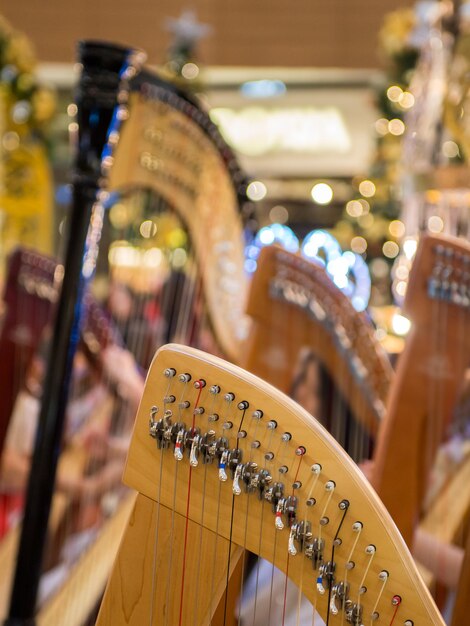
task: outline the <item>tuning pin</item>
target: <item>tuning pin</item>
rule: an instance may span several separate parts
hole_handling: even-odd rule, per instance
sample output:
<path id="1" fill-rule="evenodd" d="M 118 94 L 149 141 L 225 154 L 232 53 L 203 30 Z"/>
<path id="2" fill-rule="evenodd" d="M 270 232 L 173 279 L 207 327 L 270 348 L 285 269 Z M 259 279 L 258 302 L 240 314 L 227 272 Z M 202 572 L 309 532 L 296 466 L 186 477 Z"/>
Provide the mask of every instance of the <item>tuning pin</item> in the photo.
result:
<path id="1" fill-rule="evenodd" d="M 275 520 L 275 528 L 278 530 L 283 530 L 284 526 L 283 520 L 282 519 L 282 515 L 284 500 L 281 498 L 278 503 L 276 507 Z"/>
<path id="2" fill-rule="evenodd" d="M 190 452 L 190 465 L 193 467 L 197 467 L 198 463 L 197 453 L 200 437 L 199 435 L 195 435 L 193 439 Z"/>
<path id="3" fill-rule="evenodd" d="M 176 440 L 174 452 L 174 456 L 177 461 L 181 461 L 183 458 L 182 446 L 182 442 L 184 434 L 184 430 L 182 429 L 178 432 Z"/>
<path id="4" fill-rule="evenodd" d="M 223 482 L 227 481 L 227 474 L 225 470 L 226 465 L 228 457 L 228 451 L 224 450 L 222 454 L 219 462 L 218 471 L 219 480 Z"/>
<path id="5" fill-rule="evenodd" d="M 295 539 L 296 529 L 297 527 L 295 523 L 291 528 L 290 531 L 288 543 L 288 551 L 289 555 L 294 556 L 297 554 L 297 550 L 295 544 Z"/>
<path id="6" fill-rule="evenodd" d="M 323 585 L 323 576 L 321 570 L 317 578 L 316 585 L 318 593 L 319 593 L 322 595 L 326 594 L 325 593 L 325 589 Z"/>
<path id="7" fill-rule="evenodd" d="M 233 494 L 237 496 L 241 494 L 241 489 L 239 485 L 239 481 L 241 473 L 242 465 L 238 464 L 235 470 L 232 489 Z"/>

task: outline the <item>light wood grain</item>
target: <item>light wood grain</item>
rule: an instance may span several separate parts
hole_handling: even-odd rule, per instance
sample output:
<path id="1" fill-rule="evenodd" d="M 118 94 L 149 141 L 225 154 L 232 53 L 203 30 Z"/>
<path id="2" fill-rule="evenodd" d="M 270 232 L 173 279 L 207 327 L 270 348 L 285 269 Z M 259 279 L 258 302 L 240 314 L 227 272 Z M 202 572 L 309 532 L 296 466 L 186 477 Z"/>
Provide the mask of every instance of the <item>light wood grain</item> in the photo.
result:
<path id="1" fill-rule="evenodd" d="M 365 579 L 368 592 L 361 597 L 366 622 L 379 596 L 381 585 L 378 574 L 385 569 L 390 575 L 377 607 L 384 624 L 389 624 L 395 610 L 390 599 L 397 593 L 403 598 L 398 611 L 400 623 L 410 618 L 416 626 L 443 623 L 403 541 L 385 509 L 356 466 L 327 433 L 313 418 L 280 392 L 252 375 L 221 360 L 182 346 L 169 346 L 159 350 L 150 370 L 137 418 L 125 473 L 125 482 L 149 498 L 184 518 L 188 509 L 191 522 L 202 525 L 204 529 L 266 558 L 285 571 L 289 562 L 289 576 L 303 591 L 325 619 L 327 597 L 316 593 L 315 581 L 317 574 L 308 560 L 300 553 L 288 559 L 287 546 L 288 530 L 275 531 L 274 518 L 268 503 L 259 501 L 254 494 L 233 497 L 230 481 L 222 483 L 218 480 L 216 467 L 210 464 L 191 469 L 191 487 L 188 507 L 189 465 L 186 459 L 176 463 L 171 450 L 159 451 L 148 431 L 149 411 L 154 404 L 163 409 L 162 398 L 172 392 L 189 400 L 194 408 L 197 392 L 190 384 L 186 389 L 174 378 L 169 385 L 163 374 L 164 368 L 173 367 L 179 373 L 190 373 L 193 381 L 202 378 L 208 383 L 200 394 L 199 405 L 206 407 L 206 414 L 197 417 L 197 425 L 204 430 L 207 426 L 207 413 L 216 410 L 222 419 L 211 426 L 220 434 L 223 421 L 230 418 L 235 427 L 228 434 L 231 448 L 235 445 L 241 414 L 235 403 L 246 399 L 251 405 L 242 425 L 248 436 L 238 441 L 246 459 L 250 458 L 263 467 L 265 454 L 269 449 L 275 452 L 274 462 L 268 465 L 273 477 L 285 483 L 287 494 L 291 493 L 295 476 L 303 485 L 295 492 L 299 500 L 297 518 L 311 520 L 314 537 L 320 533 L 319 517 L 326 514 L 330 522 L 320 530 L 326 542 L 326 555 L 330 554 L 332 541 L 342 516 L 338 503 L 345 498 L 350 503 L 340 534 L 342 542 L 335 552 L 336 572 L 338 581 L 346 576 L 345 564 L 356 537 L 351 525 L 358 520 L 364 525 L 353 553 L 356 566 L 346 575 L 351 587 L 351 597 L 355 598 L 367 566 L 366 546 L 373 544 L 377 549 Z M 141 576 L 141 563 L 128 566 L 121 564 L 122 582 L 107 593 L 123 594 L 124 571 L 129 571 L 131 578 Z M 310 469 L 313 463 L 321 463 L 322 471 L 317 483 Z M 253 409 L 263 409 L 264 416 L 259 425 L 250 415 Z M 229 406 L 224 406 L 223 393 L 234 392 L 236 400 Z M 327 480 L 334 480 L 336 488 L 330 501 L 325 486 Z M 222 392 L 213 400 L 208 388 L 214 384 L 220 385 Z M 180 412 L 179 420 L 188 423 L 191 419 L 191 409 Z M 274 433 L 265 425 L 269 419 L 277 419 L 278 426 Z M 286 431 L 293 435 L 287 445 L 281 441 L 281 434 Z M 197 581 L 198 567 L 188 570 L 189 579 Z M 297 457 L 295 451 L 300 444 L 306 447 L 306 455 Z M 318 500 L 312 508 L 305 506 L 306 498 L 312 496 Z M 281 463 L 289 467 L 287 475 L 277 472 Z M 147 548 L 147 559 L 151 541 L 146 534 L 142 539 Z M 256 438 L 261 446 L 254 450 L 249 444 Z M 120 621 L 116 612 L 114 624 L 129 622 Z M 141 528 L 148 528 L 148 518 Z"/>
<path id="2" fill-rule="evenodd" d="M 216 337 L 225 354 L 235 361 L 239 361 L 240 343 L 246 332 L 245 305 L 247 285 L 244 269 L 244 242 L 238 204 L 233 185 L 221 156 L 214 144 L 190 118 L 170 106 L 134 93 L 130 99 L 130 117 L 124 125 L 116 152 L 114 164 L 110 175 L 110 188 L 121 192 L 137 188 L 153 190 L 167 201 L 182 220 L 189 233 L 195 249 L 206 302 Z M 168 153 L 168 147 L 199 166 L 197 174 L 182 161 Z M 175 180 L 182 182 L 194 191 L 195 197 L 189 196 Z M 152 130 L 162 136 L 164 141 L 151 141 Z"/>
<path id="3" fill-rule="evenodd" d="M 288 394 L 301 349 L 309 347 L 324 365 L 342 396 L 346 399 L 356 419 L 365 426 L 373 437 L 377 434 L 393 375 L 392 368 L 387 356 L 374 336 L 374 328 L 364 313 L 356 312 L 349 299 L 336 286 L 323 268 L 275 246 L 268 246 L 261 251 L 258 261 L 258 266 L 250 288 L 247 311 L 253 320 L 246 346 L 242 354 L 242 364 L 246 368 Z M 274 294 L 277 285 L 289 291 L 291 301 Z M 365 370 L 361 376 L 358 364 Z"/>
<path id="4" fill-rule="evenodd" d="M 451 280 L 457 280 L 458 272 L 463 270 L 463 255 L 470 255 L 470 245 L 462 240 L 441 235 L 422 236 L 410 276 L 404 310 L 414 324 L 407 338 L 404 351 L 400 356 L 393 386 L 388 399 L 386 417 L 381 427 L 374 454 L 374 469 L 372 483 L 395 521 L 408 544 L 411 544 L 414 529 L 422 512 L 422 505 L 429 475 L 438 447 L 442 442 L 456 404 L 468 362 L 467 357 L 470 350 L 470 316 L 468 310 L 449 301 L 429 299 L 428 287 L 436 262 L 436 250 L 438 246 L 452 254 L 448 261 L 454 268 Z"/>

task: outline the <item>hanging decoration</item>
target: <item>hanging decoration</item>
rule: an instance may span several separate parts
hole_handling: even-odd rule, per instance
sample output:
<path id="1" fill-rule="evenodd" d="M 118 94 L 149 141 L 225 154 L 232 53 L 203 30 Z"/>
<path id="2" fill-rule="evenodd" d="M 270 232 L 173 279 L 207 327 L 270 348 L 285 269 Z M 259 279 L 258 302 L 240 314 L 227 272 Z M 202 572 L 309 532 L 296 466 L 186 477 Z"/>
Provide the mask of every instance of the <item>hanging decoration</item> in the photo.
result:
<path id="1" fill-rule="evenodd" d="M 200 40 L 209 35 L 213 28 L 209 25 L 198 22 L 195 12 L 191 10 L 184 10 L 178 18 L 169 17 L 165 19 L 165 29 L 172 34 L 172 41 L 167 53 L 168 59 L 164 67 L 167 78 L 189 90 L 198 91 L 201 87 L 200 67 L 197 58 L 196 48 Z"/>

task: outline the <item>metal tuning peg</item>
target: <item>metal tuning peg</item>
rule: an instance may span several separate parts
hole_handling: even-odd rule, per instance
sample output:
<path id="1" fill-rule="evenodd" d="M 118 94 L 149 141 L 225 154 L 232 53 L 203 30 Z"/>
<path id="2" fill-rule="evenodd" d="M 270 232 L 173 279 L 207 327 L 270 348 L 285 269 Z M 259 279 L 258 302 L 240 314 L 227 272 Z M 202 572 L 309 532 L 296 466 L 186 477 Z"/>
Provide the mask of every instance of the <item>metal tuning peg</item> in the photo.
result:
<path id="1" fill-rule="evenodd" d="M 196 434 L 193 438 L 190 451 L 190 465 L 193 467 L 197 467 L 198 463 L 198 456 L 199 444 L 201 440 L 201 439 L 200 435 Z"/>
<path id="2" fill-rule="evenodd" d="M 241 463 L 243 454 L 241 449 L 236 448 L 229 451 L 227 463 L 230 470 L 232 474 L 233 479 L 235 472 L 237 466 Z"/>
<path id="3" fill-rule="evenodd" d="M 212 463 L 213 459 L 215 456 L 216 452 L 215 431 L 210 430 L 201 436 L 199 447 L 202 457 L 204 464 Z"/>
<path id="4" fill-rule="evenodd" d="M 258 474 L 258 483 L 257 481 L 258 495 L 259 499 L 261 500 L 265 497 L 265 493 L 268 486 L 272 481 L 272 477 L 268 470 L 262 468 Z"/>
<path id="5" fill-rule="evenodd" d="M 345 604 L 345 612 L 346 622 L 355 626 L 362 626 L 363 622 L 362 619 L 363 613 L 363 609 L 362 605 L 357 603 L 353 603 L 351 600 L 347 600 Z"/>
<path id="6" fill-rule="evenodd" d="M 334 575 L 336 567 L 335 562 L 329 561 L 320 566 L 319 570 L 319 574 L 317 578 L 317 589 L 320 594 L 324 594 L 326 589 L 332 588 L 334 583 Z"/>
<path id="7" fill-rule="evenodd" d="M 299 545 L 299 548 L 302 552 L 306 541 L 311 538 L 311 523 L 308 521 L 302 520 L 292 524 L 290 532 L 288 547 L 288 552 L 294 557 L 297 553 L 296 541 Z"/>
<path id="8" fill-rule="evenodd" d="M 241 477 L 246 487 L 246 491 L 249 493 L 254 492 L 258 488 L 259 480 L 258 465 L 254 462 L 251 461 L 243 464 L 241 472 Z"/>
<path id="9" fill-rule="evenodd" d="M 274 513 L 276 513 L 277 504 L 280 498 L 282 498 L 284 490 L 284 486 L 283 483 L 275 482 L 272 486 L 265 490 L 264 494 L 264 498 L 272 504 L 272 508 Z"/>
<path id="10" fill-rule="evenodd" d="M 347 600 L 348 600 L 349 588 L 349 583 L 341 581 L 333 586 L 332 591 L 332 595 L 330 601 L 330 610 L 333 615 L 337 615 L 340 609 L 344 607 Z"/>
<path id="11" fill-rule="evenodd" d="M 297 529 L 297 524 L 293 524 L 290 530 L 289 538 L 288 543 L 288 551 L 289 555 L 294 556 L 298 555 L 297 554 L 297 550 L 295 545 L 295 541 Z"/>
<path id="12" fill-rule="evenodd" d="M 285 500 L 284 498 L 280 498 L 276 506 L 275 519 L 275 528 L 278 530 L 283 530 L 284 526 L 284 523 L 282 519 L 282 515 L 284 507 Z"/>
<path id="13" fill-rule="evenodd" d="M 317 569 L 319 565 L 323 562 L 323 556 L 325 544 L 325 539 L 315 537 L 311 542 L 306 545 L 305 550 L 305 555 L 312 560 L 313 569 Z"/>
<path id="14" fill-rule="evenodd" d="M 241 494 L 241 488 L 239 484 L 239 482 L 241 475 L 243 465 L 239 464 L 238 464 L 235 469 L 234 477 L 233 479 L 232 490 L 233 494 L 237 496 Z"/>
<path id="15" fill-rule="evenodd" d="M 296 513 L 298 501 L 297 497 L 293 496 L 287 496 L 284 506 L 284 510 L 289 527 L 291 527 L 294 522 L 296 518 Z"/>
<path id="16" fill-rule="evenodd" d="M 224 450 L 222 454 L 219 462 L 218 471 L 219 480 L 223 482 L 227 481 L 227 474 L 225 470 L 227 462 L 228 456 L 228 450 Z"/>
<path id="17" fill-rule="evenodd" d="M 177 436 L 180 430 L 184 431 L 185 427 L 184 424 L 178 422 L 172 424 L 171 420 L 167 418 L 163 418 L 163 423 L 162 427 L 163 429 L 161 443 L 161 448 L 168 448 L 171 443 L 176 444 Z M 183 435 L 184 438 L 184 432 Z"/>
<path id="18" fill-rule="evenodd" d="M 182 449 L 183 445 L 184 429 L 180 429 L 177 435 L 175 445 L 174 452 L 174 456 L 177 461 L 181 461 L 183 458 L 183 451 Z"/>
<path id="19" fill-rule="evenodd" d="M 154 438 L 156 438 L 156 436 L 157 422 L 155 418 L 159 410 L 157 406 L 152 406 L 151 411 L 150 409 L 149 424 L 149 435 Z"/>

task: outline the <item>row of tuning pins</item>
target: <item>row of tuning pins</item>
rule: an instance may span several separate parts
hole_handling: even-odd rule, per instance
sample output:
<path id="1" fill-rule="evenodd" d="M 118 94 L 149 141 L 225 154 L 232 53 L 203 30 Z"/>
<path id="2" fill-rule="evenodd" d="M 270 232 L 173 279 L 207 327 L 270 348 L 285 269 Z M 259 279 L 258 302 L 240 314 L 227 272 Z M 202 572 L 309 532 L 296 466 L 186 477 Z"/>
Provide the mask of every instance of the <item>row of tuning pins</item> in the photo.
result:
<path id="1" fill-rule="evenodd" d="M 435 261 L 431 276 L 428 281 L 428 294 L 431 299 L 436 299 L 446 301 L 465 308 L 470 307 L 470 255 L 464 254 L 441 245 L 435 246 Z"/>
<path id="2" fill-rule="evenodd" d="M 265 468 L 261 469 L 251 460 L 243 463 L 243 451 L 237 446 L 230 449 L 228 435 L 234 424 L 227 419 L 222 426 L 223 437 L 217 437 L 214 429 L 203 433 L 197 428 L 187 429 L 183 423 L 172 421 L 174 411 L 169 407 L 176 406 L 178 410 L 189 409 L 191 404 L 183 399 L 178 403 L 174 394 L 168 394 L 163 398 L 164 414 L 163 419 L 157 420 L 159 409 L 153 406 L 150 415 L 150 435 L 156 439 L 160 448 L 168 448 L 172 443 L 175 461 L 183 460 L 185 450 L 189 451 L 189 463 L 196 468 L 202 455 L 202 463 L 211 463 L 218 459 L 218 476 L 221 483 L 228 480 L 228 471 L 233 476 L 232 491 L 235 497 L 241 494 L 243 484 L 247 494 L 257 492 L 260 499 L 270 502 L 275 518 L 274 524 L 277 530 L 289 529 L 288 554 L 294 557 L 300 552 L 310 559 L 314 569 L 318 571 L 316 582 L 317 592 L 322 595 L 331 588 L 329 610 L 334 616 L 343 609 L 347 623 L 358 626 L 362 625 L 363 605 L 359 602 L 352 602 L 349 597 L 350 586 L 346 580 L 335 580 L 336 563 L 332 560 L 324 561 L 325 541 L 322 537 L 313 537 L 311 522 L 297 518 L 298 498 L 294 495 L 295 489 L 302 486 L 300 481 L 294 481 L 292 495 L 287 495 L 284 482 L 280 480 L 273 482 L 272 472 Z M 320 518 L 320 526 L 329 524 L 326 506 Z M 311 468 L 312 474 L 318 478 L 322 469 L 320 464 L 314 464 Z M 332 496 L 335 486 L 334 481 L 327 481 L 324 487 Z M 235 394 L 225 393 L 224 399 L 230 406 L 235 400 Z M 263 417 L 262 410 L 255 410 L 251 417 L 259 422 Z M 181 383 L 190 383 L 190 374 L 181 374 L 178 378 Z M 247 401 L 237 403 L 238 410 L 245 411 L 250 407 Z M 278 426 L 275 420 L 269 420 L 266 427 L 274 432 Z M 216 397 L 222 390 L 215 384 L 208 390 Z M 208 416 L 209 423 L 219 422 L 219 416 L 211 412 Z M 195 389 L 202 389 L 207 385 L 202 379 L 194 382 Z M 280 441 L 287 444 L 292 438 L 290 433 L 283 433 Z M 295 449 L 296 457 L 302 457 L 307 450 L 301 446 Z M 338 506 L 345 512 L 349 506 L 348 500 L 342 500 Z M 167 377 L 172 378 L 177 374 L 173 368 L 164 371 Z M 274 461 L 275 454 L 268 451 L 265 455 L 265 461 Z M 244 439 L 248 434 L 239 428 L 236 439 Z M 203 407 L 194 406 L 195 415 L 202 415 L 205 411 Z M 360 532 L 363 526 L 359 521 L 353 525 L 354 532 Z M 287 466 L 283 465 L 279 468 L 280 477 L 288 472 Z M 368 546 L 366 550 L 372 560 L 375 546 Z M 310 507 L 316 504 L 315 498 L 309 497 L 306 504 Z M 388 572 L 380 572 L 384 583 L 388 577 Z M 378 620 L 378 614 L 373 612 L 371 621 Z M 341 540 L 335 539 L 335 547 L 341 546 Z M 259 447 L 259 441 L 255 440 L 251 447 Z M 413 621 L 408 620 L 403 624 L 413 626 Z M 361 587 L 360 593 L 365 593 L 366 587 Z M 354 567 L 354 563 L 350 561 L 349 566 Z"/>
<path id="3" fill-rule="evenodd" d="M 167 111 L 164 106 L 167 105 L 182 112 L 195 122 L 211 139 L 221 154 L 225 164 L 226 165 L 239 192 L 246 194 L 245 177 L 239 168 L 238 163 L 232 152 L 223 139 L 218 128 L 212 121 L 208 115 L 192 103 L 167 88 L 154 85 L 147 83 L 143 83 L 142 90 L 144 94 L 152 97 L 163 103 L 160 109 L 160 113 L 164 115 Z M 200 143 L 200 138 L 199 133 L 193 132 L 190 126 L 181 124 L 177 121 L 173 119 L 172 124 L 174 126 L 179 124 L 181 132 L 186 135 L 190 134 L 192 140 L 196 143 Z M 200 144 L 201 149 L 205 148 L 204 144 Z"/>
<path id="4" fill-rule="evenodd" d="M 293 495 L 285 495 L 284 482 L 280 481 L 289 471 L 288 466 L 283 464 L 278 468 L 279 480 L 273 482 L 273 472 L 267 468 L 267 463 L 273 463 L 276 458 L 284 459 L 287 445 L 293 436 L 287 431 L 280 436 L 280 443 L 286 447 L 276 455 L 272 450 L 264 454 L 265 466 L 261 468 L 251 459 L 243 463 L 243 451 L 237 443 L 247 437 L 247 432 L 241 428 L 243 419 L 236 435 L 236 447 L 229 447 L 230 431 L 235 427 L 228 417 L 222 424 L 222 436 L 216 437 L 216 431 L 211 429 L 203 433 L 194 425 L 188 429 L 182 421 L 173 421 L 174 407 L 179 411 L 190 408 L 189 401 L 181 399 L 178 403 L 174 394 L 170 394 L 168 389 L 163 401 L 165 408 L 163 418 L 157 421 L 159 409 L 155 406 L 151 409 L 149 427 L 151 436 L 156 439 L 159 449 L 174 445 L 174 456 L 177 461 L 183 460 L 185 451 L 189 451 L 189 462 L 192 467 L 197 467 L 201 456 L 203 464 L 218 460 L 218 477 L 221 482 L 227 482 L 230 472 L 232 477 L 232 491 L 235 496 L 241 495 L 243 485 L 246 493 L 257 492 L 259 499 L 270 501 L 275 515 L 275 529 L 282 530 L 285 526 L 284 517 L 288 526 L 292 527 L 297 507 L 297 498 Z M 271 432 L 268 448 L 272 448 L 273 435 L 278 426 L 276 420 L 269 420 L 265 427 Z M 253 433 L 256 437 L 258 427 L 264 414 L 262 410 L 254 410 L 252 417 L 257 423 Z M 230 392 L 224 394 L 224 400 L 229 408 L 235 400 L 235 395 Z M 244 400 L 236 404 L 238 410 L 244 413 L 249 409 L 249 402 Z M 186 384 L 190 382 L 192 376 L 188 373 L 177 376 L 180 382 Z M 218 385 L 213 385 L 208 390 L 214 397 L 222 392 Z M 168 368 L 164 373 L 167 378 L 172 379 L 176 376 L 175 368 Z M 209 413 L 208 423 L 219 422 L 219 414 Z M 305 447 L 299 446 L 295 451 L 296 458 L 305 455 Z M 192 412 L 196 415 L 202 415 L 206 410 L 200 406 L 195 406 Z M 200 389 L 206 386 L 205 380 L 196 380 L 193 387 Z M 259 448 L 262 444 L 255 437 L 250 445 L 251 449 Z M 302 486 L 300 481 L 294 480 L 292 487 L 293 492 Z"/>

